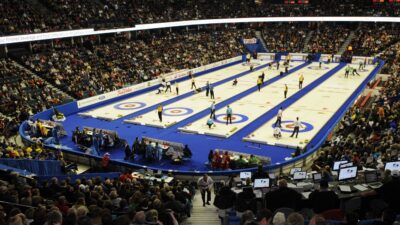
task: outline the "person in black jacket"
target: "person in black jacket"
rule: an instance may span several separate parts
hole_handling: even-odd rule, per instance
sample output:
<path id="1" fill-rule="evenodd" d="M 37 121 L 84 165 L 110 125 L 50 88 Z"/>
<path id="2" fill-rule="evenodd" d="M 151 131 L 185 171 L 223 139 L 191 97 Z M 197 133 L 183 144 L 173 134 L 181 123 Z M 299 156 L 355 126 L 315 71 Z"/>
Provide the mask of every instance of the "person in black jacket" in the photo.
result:
<path id="1" fill-rule="evenodd" d="M 269 178 L 269 176 L 265 171 L 264 173 L 263 167 L 262 165 L 258 165 L 258 168 L 256 172 L 252 175 L 252 179 L 250 179 L 254 182 L 255 179 L 258 179 Z"/>
<path id="2" fill-rule="evenodd" d="M 183 154 L 185 158 L 191 158 L 192 156 L 192 152 L 189 148 L 187 144 L 186 144 L 183 150 Z"/>
<path id="3" fill-rule="evenodd" d="M 327 210 L 334 209 L 339 207 L 339 199 L 337 194 L 333 191 L 328 189 L 328 181 L 324 180 L 321 180 L 320 185 L 320 189 L 314 191 L 310 194 L 309 199 L 311 206 L 314 212 L 318 214 L 323 212 Z M 320 200 L 323 199 L 323 201 Z"/>
<path id="4" fill-rule="evenodd" d="M 237 196 L 235 205 L 238 212 L 243 212 L 247 210 L 251 210 L 254 214 L 257 210 L 256 197 L 253 191 L 253 188 L 251 187 L 245 187 L 242 192 L 240 192 Z"/>
<path id="5" fill-rule="evenodd" d="M 123 159 L 128 160 L 131 158 L 131 153 L 132 153 L 129 145 L 127 141 L 124 142 L 124 146 L 125 158 Z"/>
<path id="6" fill-rule="evenodd" d="M 377 195 L 377 197 L 385 202 L 389 205 L 389 208 L 393 209 L 396 213 L 400 213 L 400 191 L 399 193 L 400 187 L 400 173 L 398 170 L 394 170 L 390 173 L 392 173 L 392 179 L 391 179 L 385 183 L 379 188 L 375 190 L 373 190 L 369 192 L 363 193 L 363 197 L 369 196 L 372 195 Z"/>
<path id="7" fill-rule="evenodd" d="M 265 197 L 267 208 L 271 210 L 273 212 L 277 209 L 284 207 L 289 208 L 296 210 L 300 208 L 300 204 L 302 196 L 301 194 L 296 191 L 292 189 L 287 187 L 287 181 L 284 179 L 280 179 L 278 183 L 279 188 L 266 194 Z"/>
<path id="8" fill-rule="evenodd" d="M 138 137 L 136 137 L 134 142 L 132 146 L 132 153 L 131 158 L 134 159 L 134 155 L 139 153 L 140 151 L 140 142 Z"/>
<path id="9" fill-rule="evenodd" d="M 216 196 L 214 200 L 214 207 L 215 205 L 218 209 L 222 209 L 225 210 L 234 207 L 236 199 L 236 193 L 232 191 L 230 187 L 228 185 L 224 184 L 224 185 L 219 191 Z"/>

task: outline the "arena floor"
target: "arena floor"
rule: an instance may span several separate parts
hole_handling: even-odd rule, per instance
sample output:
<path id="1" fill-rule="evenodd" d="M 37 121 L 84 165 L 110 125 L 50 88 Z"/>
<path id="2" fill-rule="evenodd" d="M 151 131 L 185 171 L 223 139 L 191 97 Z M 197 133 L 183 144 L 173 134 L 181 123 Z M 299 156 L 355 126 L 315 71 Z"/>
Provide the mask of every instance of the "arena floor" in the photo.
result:
<path id="1" fill-rule="evenodd" d="M 191 172 L 206 172 L 210 170 L 205 164 L 210 149 L 223 149 L 252 154 L 271 157 L 273 164 L 285 162 L 294 150 L 295 146 L 305 147 L 308 142 L 315 146 L 332 129 L 335 122 L 344 113 L 350 102 L 354 101 L 358 94 L 376 73 L 375 66 L 369 66 L 357 76 L 344 77 L 345 63 L 339 63 L 324 64 L 319 68 L 318 63 L 292 62 L 288 75 L 279 76 L 280 71 L 285 69 L 281 66 L 279 72 L 274 66 L 270 71 L 267 65 L 268 61 L 261 61 L 255 65 L 254 71 L 250 72 L 248 66 L 237 64 L 196 77 L 197 86 L 204 87 L 207 81 L 213 84 L 215 95 L 217 120 L 216 126 L 209 129 L 206 123 L 209 116 L 209 108 L 213 100 L 205 96 L 205 91 L 194 93 L 190 88 L 191 80 L 179 82 L 180 96 L 176 95 L 173 87 L 172 93 L 158 94 L 152 91 L 113 103 L 101 106 L 94 109 L 69 116 L 63 124 L 69 135 L 76 126 L 86 126 L 117 131 L 120 137 L 126 139 L 131 145 L 135 138 L 145 136 L 170 141 L 188 144 L 194 154 L 192 160 L 181 165 L 173 165 L 166 160 L 149 164 L 140 158 L 129 161 L 124 160 L 124 152 L 120 150 L 110 151 L 112 160 L 134 165 L 143 165 L 155 169 Z M 273 137 L 273 126 L 279 106 L 284 108 L 282 128 L 283 137 L 278 140 Z M 292 121 L 298 116 L 302 122 L 303 126 L 297 139 L 288 137 L 292 131 Z M 227 104 L 233 109 L 233 124 L 225 125 L 225 113 Z M 264 85 L 259 93 L 256 84 L 257 78 L 263 71 L 266 75 Z M 80 151 L 72 142 L 70 136 L 62 139 L 62 144 L 68 146 L 74 151 Z M 156 110 L 158 104 L 164 105 L 163 122 L 159 122 Z M 298 89 L 298 78 L 301 73 L 304 77 L 303 89 Z M 287 98 L 283 99 L 284 84 L 289 88 Z M 239 81 L 237 86 L 231 86 L 235 78 Z M 359 65 L 351 65 L 357 69 Z"/>

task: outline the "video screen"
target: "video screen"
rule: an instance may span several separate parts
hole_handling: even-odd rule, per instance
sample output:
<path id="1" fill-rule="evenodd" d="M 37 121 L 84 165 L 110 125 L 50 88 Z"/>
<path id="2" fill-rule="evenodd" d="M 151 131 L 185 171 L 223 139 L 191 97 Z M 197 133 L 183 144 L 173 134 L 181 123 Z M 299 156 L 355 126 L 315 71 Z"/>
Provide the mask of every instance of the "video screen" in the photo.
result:
<path id="1" fill-rule="evenodd" d="M 315 182 L 319 182 L 321 180 L 322 176 L 322 174 L 320 173 L 314 173 L 313 176 L 313 181 Z"/>
<path id="2" fill-rule="evenodd" d="M 394 162 L 387 162 L 385 165 L 385 170 L 389 170 L 391 171 L 396 170 L 400 170 L 400 161 L 396 161 Z"/>
<path id="3" fill-rule="evenodd" d="M 240 172 L 240 178 L 243 179 L 251 178 L 251 174 L 252 176 L 251 172 Z"/>
<path id="4" fill-rule="evenodd" d="M 303 170 L 300 168 L 292 168 L 290 171 L 290 175 L 292 175 L 296 172 L 300 172 Z"/>
<path id="5" fill-rule="evenodd" d="M 375 171 L 369 171 L 364 173 L 365 181 L 366 183 L 370 183 L 377 182 L 378 180 L 377 172 Z"/>
<path id="6" fill-rule="evenodd" d="M 307 172 L 295 172 L 293 176 L 293 179 L 296 180 L 303 180 L 307 178 Z"/>
<path id="7" fill-rule="evenodd" d="M 353 163 L 351 162 L 347 162 L 349 163 L 344 163 L 339 165 L 340 170 L 342 168 L 350 167 L 353 166 Z"/>
<path id="8" fill-rule="evenodd" d="M 356 178 L 357 174 L 357 166 L 352 166 L 354 167 L 349 167 L 340 169 L 339 171 L 338 180 L 341 181 L 345 180 L 352 179 Z"/>
<path id="9" fill-rule="evenodd" d="M 341 161 L 335 161 L 333 165 L 333 170 L 337 171 L 338 170 L 340 169 L 340 164 L 343 164 L 349 162 L 347 160 L 343 160 Z"/>
<path id="10" fill-rule="evenodd" d="M 254 188 L 266 188 L 270 186 L 270 183 L 268 178 L 264 178 L 266 179 L 255 179 L 254 182 Z"/>

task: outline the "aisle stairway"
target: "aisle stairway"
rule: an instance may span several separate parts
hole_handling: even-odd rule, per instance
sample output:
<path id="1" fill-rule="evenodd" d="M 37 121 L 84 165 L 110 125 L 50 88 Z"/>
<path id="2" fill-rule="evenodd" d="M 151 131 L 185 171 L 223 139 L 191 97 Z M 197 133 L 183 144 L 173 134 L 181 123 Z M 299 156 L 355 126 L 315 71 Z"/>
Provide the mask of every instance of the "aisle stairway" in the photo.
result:
<path id="1" fill-rule="evenodd" d="M 309 31 L 305 39 L 304 38 L 303 47 L 303 52 L 307 52 L 309 51 L 308 46 L 308 44 L 311 39 L 313 35 L 314 31 L 310 30 L 312 31 Z"/>
<path id="2" fill-rule="evenodd" d="M 355 32 L 353 31 L 351 31 L 349 35 L 342 45 L 339 49 L 340 50 L 336 53 L 339 55 L 342 55 L 346 50 L 348 46 L 349 46 L 351 42 L 354 38 L 355 36 Z"/>
<path id="3" fill-rule="evenodd" d="M 261 31 L 255 31 L 255 34 L 257 38 L 261 43 L 263 49 L 264 50 L 260 52 L 268 52 L 268 50 L 266 44 L 264 40 L 264 38 Z"/>
<path id="4" fill-rule="evenodd" d="M 36 79 L 39 79 L 43 81 L 48 86 L 52 89 L 59 93 L 64 95 L 68 97 L 71 101 L 75 99 L 72 96 L 56 87 L 36 74 L 31 71 L 25 67 L 15 61 L 14 64 L 16 66 L 24 70 L 29 74 Z"/>
<path id="5" fill-rule="evenodd" d="M 195 196 L 193 200 L 193 207 L 191 217 L 187 218 L 187 220 L 183 223 L 181 224 L 186 225 L 217 225 L 221 224 L 219 219 L 218 216 L 217 208 L 216 207 L 212 205 L 214 197 L 215 197 L 214 193 L 212 193 L 212 198 L 211 205 L 206 205 L 206 207 L 203 207 L 201 197 L 200 191 L 197 191 Z"/>

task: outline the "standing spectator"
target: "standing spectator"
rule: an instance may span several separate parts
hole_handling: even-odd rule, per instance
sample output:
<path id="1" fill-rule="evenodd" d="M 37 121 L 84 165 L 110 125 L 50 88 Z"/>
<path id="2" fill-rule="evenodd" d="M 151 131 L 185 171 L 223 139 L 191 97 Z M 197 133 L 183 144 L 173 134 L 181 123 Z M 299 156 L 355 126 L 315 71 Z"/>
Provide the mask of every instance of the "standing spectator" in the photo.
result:
<path id="1" fill-rule="evenodd" d="M 130 147 L 127 141 L 125 141 L 124 144 L 125 160 L 129 160 L 131 157 L 132 152 L 131 151 Z"/>
<path id="2" fill-rule="evenodd" d="M 109 167 L 110 158 L 110 154 L 107 152 L 106 152 L 103 157 L 101 162 L 101 166 L 104 171 L 108 171 Z"/>
<path id="3" fill-rule="evenodd" d="M 210 177 L 206 174 L 204 174 L 198 181 L 198 185 L 200 189 L 203 203 L 203 207 L 205 207 L 205 203 L 206 204 L 210 205 L 211 197 L 211 190 L 213 183 L 213 181 L 211 177 Z M 207 202 L 206 199 L 206 193 L 207 195 Z"/>

